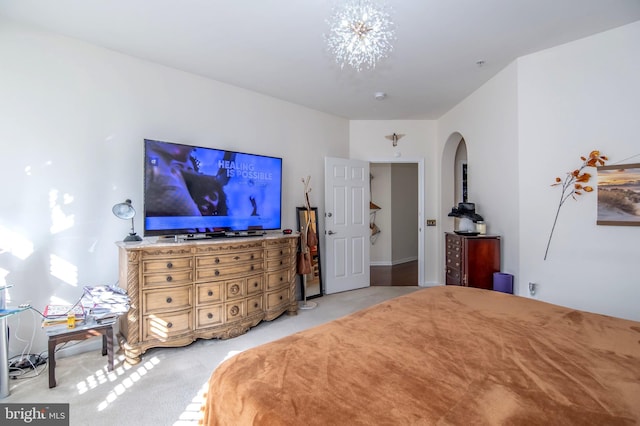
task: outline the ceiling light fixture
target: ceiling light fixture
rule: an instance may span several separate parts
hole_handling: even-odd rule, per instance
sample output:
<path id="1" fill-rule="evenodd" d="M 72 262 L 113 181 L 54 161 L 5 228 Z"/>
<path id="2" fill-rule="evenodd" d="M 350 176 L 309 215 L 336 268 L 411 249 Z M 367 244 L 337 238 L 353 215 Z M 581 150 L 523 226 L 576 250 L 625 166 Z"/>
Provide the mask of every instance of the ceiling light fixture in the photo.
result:
<path id="1" fill-rule="evenodd" d="M 350 0 L 335 8 L 331 18 L 326 22 L 329 26 L 329 35 L 325 37 L 329 50 L 335 57 L 336 62 L 343 68 L 347 64 L 359 72 L 365 69 L 374 69 L 379 60 L 388 56 L 393 48 L 391 43 L 395 38 L 395 29 L 390 17 L 389 9 L 386 4 L 373 0 Z"/>

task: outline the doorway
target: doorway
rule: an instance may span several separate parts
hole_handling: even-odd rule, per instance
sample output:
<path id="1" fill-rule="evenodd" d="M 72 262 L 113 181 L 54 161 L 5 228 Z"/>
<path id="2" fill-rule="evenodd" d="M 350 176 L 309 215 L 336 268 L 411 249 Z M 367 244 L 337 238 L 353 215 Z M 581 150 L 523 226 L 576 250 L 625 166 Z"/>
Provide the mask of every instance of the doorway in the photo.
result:
<path id="1" fill-rule="evenodd" d="M 419 286 L 421 265 L 420 248 L 421 227 L 420 222 L 421 211 L 420 180 L 421 170 L 418 163 L 406 162 L 370 163 L 371 197 L 372 206 L 371 217 L 370 280 L 371 286 Z"/>

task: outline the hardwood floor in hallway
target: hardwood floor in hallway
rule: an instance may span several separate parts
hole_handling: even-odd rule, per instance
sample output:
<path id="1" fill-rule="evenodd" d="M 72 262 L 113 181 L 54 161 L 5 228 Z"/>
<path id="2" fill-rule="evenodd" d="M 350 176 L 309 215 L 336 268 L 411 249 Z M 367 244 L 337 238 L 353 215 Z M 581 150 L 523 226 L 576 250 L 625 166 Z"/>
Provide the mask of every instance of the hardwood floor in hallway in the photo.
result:
<path id="1" fill-rule="evenodd" d="M 418 260 L 391 266 L 370 266 L 370 280 L 371 286 L 418 286 Z"/>

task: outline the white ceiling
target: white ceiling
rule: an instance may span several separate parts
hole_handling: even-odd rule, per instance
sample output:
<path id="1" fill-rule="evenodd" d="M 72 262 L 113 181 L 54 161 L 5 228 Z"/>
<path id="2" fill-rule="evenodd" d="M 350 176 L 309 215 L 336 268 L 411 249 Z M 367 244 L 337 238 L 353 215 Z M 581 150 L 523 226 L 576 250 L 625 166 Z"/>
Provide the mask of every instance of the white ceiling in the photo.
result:
<path id="1" fill-rule="evenodd" d="M 371 71 L 358 73 L 350 69 L 340 69 L 327 53 L 323 36 L 327 31 L 326 21 L 336 0 L 0 0 L 0 15 L 134 56 L 204 76 L 349 119 L 436 119 L 518 57 L 636 21 L 640 20 L 640 0 L 387 0 L 392 8 L 397 38 L 393 54 Z M 374 100 L 374 92 L 386 92 L 389 96 L 383 101 Z M 482 68 L 475 64 L 481 60 L 486 62 Z"/>

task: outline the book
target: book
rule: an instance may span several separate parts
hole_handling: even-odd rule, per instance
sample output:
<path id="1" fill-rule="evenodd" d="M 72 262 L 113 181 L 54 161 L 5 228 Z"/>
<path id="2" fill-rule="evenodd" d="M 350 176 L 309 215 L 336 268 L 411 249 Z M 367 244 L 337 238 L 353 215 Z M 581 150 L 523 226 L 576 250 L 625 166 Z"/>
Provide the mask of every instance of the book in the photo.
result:
<path id="1" fill-rule="evenodd" d="M 74 306 L 68 305 L 49 305 L 45 306 L 43 313 L 45 319 L 62 319 L 62 318 L 66 321 L 67 316 L 69 312 L 73 312 L 77 319 L 84 319 L 85 315 L 84 307 L 79 304 Z"/>

